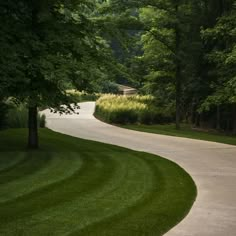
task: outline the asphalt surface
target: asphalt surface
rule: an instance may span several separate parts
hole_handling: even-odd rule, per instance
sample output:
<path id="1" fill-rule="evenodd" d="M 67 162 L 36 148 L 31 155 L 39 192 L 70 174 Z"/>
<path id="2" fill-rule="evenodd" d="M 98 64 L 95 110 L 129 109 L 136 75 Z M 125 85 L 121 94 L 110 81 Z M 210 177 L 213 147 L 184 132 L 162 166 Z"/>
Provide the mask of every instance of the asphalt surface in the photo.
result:
<path id="1" fill-rule="evenodd" d="M 205 141 L 194 140 L 185 138 L 167 136 L 140 132 L 120 128 L 102 122 L 94 118 L 93 114 L 95 106 L 95 102 L 86 102 L 80 104 L 81 108 L 78 115 L 62 115 L 51 113 L 47 110 L 45 112 L 47 119 L 47 127 L 58 132 L 81 138 L 103 142 L 129 148 L 134 150 L 143 151 L 159 155 L 175 162 L 187 171 L 192 177 L 197 185 L 198 193 L 197 198 L 189 214 L 176 226 L 164 235 L 171 236 L 232 236 L 236 235 L 236 147 L 229 145 Z"/>

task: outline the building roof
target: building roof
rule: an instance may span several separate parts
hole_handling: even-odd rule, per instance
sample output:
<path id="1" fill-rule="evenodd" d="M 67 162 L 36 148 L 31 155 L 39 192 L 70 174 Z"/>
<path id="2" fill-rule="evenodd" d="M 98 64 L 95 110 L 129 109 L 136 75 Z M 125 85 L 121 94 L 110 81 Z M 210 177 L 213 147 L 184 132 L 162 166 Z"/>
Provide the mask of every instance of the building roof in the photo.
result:
<path id="1" fill-rule="evenodd" d="M 119 84 L 117 84 L 118 86 L 119 91 L 137 91 L 137 89 L 127 86 Z"/>

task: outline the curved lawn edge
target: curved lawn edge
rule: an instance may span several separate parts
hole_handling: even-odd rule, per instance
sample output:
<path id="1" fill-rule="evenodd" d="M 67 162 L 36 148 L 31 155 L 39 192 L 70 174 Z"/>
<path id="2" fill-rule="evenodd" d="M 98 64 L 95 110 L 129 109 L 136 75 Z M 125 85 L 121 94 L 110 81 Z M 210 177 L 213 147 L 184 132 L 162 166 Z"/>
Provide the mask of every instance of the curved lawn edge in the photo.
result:
<path id="1" fill-rule="evenodd" d="M 172 225 L 161 230 L 160 234 L 156 232 L 155 231 L 155 236 L 163 235 L 180 223 L 188 214 L 190 211 L 197 197 L 197 187 L 193 179 L 189 173 L 177 163 L 164 157 L 146 152 L 137 151 L 132 149 L 127 148 L 117 145 L 109 144 L 92 140 L 88 140 L 80 138 L 75 137 L 73 136 L 48 129 L 49 130 L 55 133 L 73 138 L 74 138 L 86 141 L 96 144 L 103 144 L 105 148 L 105 146 L 112 147 L 116 149 L 116 151 L 120 151 L 121 150 L 126 151 L 130 151 L 138 153 L 141 153 L 152 156 L 156 158 L 157 157 L 161 160 L 163 160 L 173 165 L 184 173 L 186 178 L 188 178 L 190 185 L 191 183 L 192 191 L 192 195 L 190 200 L 189 198 L 188 206 L 183 213 L 183 214 L 178 217 L 174 223 L 172 220 Z M 101 227 L 98 225 L 102 224 L 105 225 L 107 224 L 107 228 L 109 228 L 110 223 L 106 223 L 111 219 L 107 218 L 109 219 L 105 219 L 101 222 L 94 223 L 92 226 L 89 226 L 82 230 L 78 230 L 68 235 L 71 236 L 75 236 L 79 234 L 80 235 L 88 236 L 89 235 L 93 236 L 94 234 L 93 229 L 97 230 L 97 228 Z M 110 234 L 108 233 L 110 232 L 105 230 L 104 233 L 108 236 L 114 236 L 115 233 L 118 236 L 125 236 L 123 229 L 121 234 L 118 234 L 113 232 Z M 105 123 L 108 123 L 98 118 L 93 114 L 95 118 Z M 137 236 L 139 235 L 137 231 L 135 231 L 135 235 Z M 114 216 L 113 220 L 117 221 L 116 216 Z M 129 236 L 131 232 L 132 233 L 134 232 L 132 231 L 127 234 L 127 236 Z M 143 232 L 141 232 L 139 236 L 143 236 Z M 182 201 L 186 203 L 186 198 Z M 117 125 L 116 125 L 114 126 L 121 127 Z M 115 124 L 110 124 L 113 125 Z"/>
<path id="2" fill-rule="evenodd" d="M 82 214 L 77 208 L 78 213 L 73 212 L 78 219 L 85 219 L 87 223 L 80 227 L 67 213 L 66 217 L 61 213 L 70 209 L 78 206 L 81 193 L 77 197 L 73 192 L 73 201 L 64 205 L 63 198 L 58 199 L 58 205 L 50 207 L 49 203 L 45 209 L 41 208 L 40 212 L 40 216 L 48 217 L 51 213 L 55 216 L 48 219 L 48 226 L 38 226 L 37 231 L 46 234 L 52 232 L 62 232 L 66 230 L 61 223 L 58 225 L 57 216 L 60 218 L 60 222 L 65 222 L 72 232 L 64 232 L 69 235 L 134 235 L 162 235 L 180 222 L 189 212 L 195 200 L 197 192 L 195 183 L 189 174 L 177 164 L 172 161 L 166 159 L 152 154 L 132 150 L 114 145 L 106 144 L 94 141 L 90 141 L 62 134 L 46 129 L 40 129 L 41 149 L 37 151 L 37 155 L 53 154 L 55 159 L 56 153 L 60 152 L 72 154 L 89 157 L 88 162 L 93 158 L 100 162 L 105 169 L 98 172 L 104 180 L 103 184 L 97 187 L 86 197 L 86 201 L 95 201 L 95 207 L 92 217 L 85 210 Z M 22 217 L 22 223 L 23 231 L 31 232 L 35 226 L 35 222 L 31 219 L 37 212 L 33 209 L 35 201 L 38 205 L 45 204 L 40 202 L 41 197 L 46 203 L 48 198 L 52 197 L 49 193 L 36 189 L 37 194 L 31 194 L 32 197 L 22 205 L 22 200 L 17 198 L 14 202 L 14 208 Z M 0 156 L 6 156 L 9 152 L 16 151 L 23 151 L 24 143 L 27 133 L 24 129 L 14 130 L 2 131 L 0 132 L 5 135 L 0 135 L 0 151 L 1 149 L 1 144 L 8 143 L 8 150 L 6 147 L 0 152 Z M 114 173 L 114 163 L 120 163 L 126 167 L 123 174 L 128 176 L 118 186 L 113 186 L 113 190 L 108 192 L 101 200 L 96 198 L 100 192 L 110 188 L 108 184 L 116 183 L 117 177 Z M 7 226 L 0 219 L 0 230 L 3 226 L 3 232 L 9 231 L 6 227 L 12 228 L 15 219 L 10 217 L 9 206 L 0 205 L 0 218 L 4 220 L 4 214 L 9 216 Z M 83 178 L 87 179 L 94 178 L 91 171 L 83 173 Z M 70 179 L 71 190 L 74 182 L 77 187 L 80 179 Z M 60 194 L 61 190 L 54 188 L 52 192 L 56 196 Z M 112 160 L 113 167 L 109 168 L 107 158 Z M 109 208 L 108 212 L 102 212 L 105 207 Z M 71 195 L 65 192 L 66 199 Z M 28 203 L 32 203 L 32 206 L 24 206 Z M 27 209 L 27 215 L 23 210 Z M 24 176 L 19 179 L 23 180 Z M 23 137 L 20 139 L 15 137 Z M 97 213 L 97 217 L 93 218 Z"/>
<path id="3" fill-rule="evenodd" d="M 114 215 L 94 223 L 80 230 L 76 230 L 68 236 L 75 236 L 79 235 L 83 236 L 104 235 L 111 236 L 115 235 L 122 236 L 136 235 L 134 236 L 152 235 L 159 236 L 163 235 L 180 223 L 188 214 L 193 206 L 197 196 L 197 188 L 193 179 L 184 169 L 174 162 L 163 157 L 162 157 L 144 152 L 138 152 L 141 154 L 154 156 L 152 157 L 157 158 L 162 162 L 166 162 L 174 168 L 178 169 L 181 173 L 181 174 L 189 184 L 189 186 L 181 200 L 177 192 L 183 190 L 177 189 L 175 185 L 170 185 L 167 187 L 163 185 L 158 191 L 161 190 L 165 191 L 165 194 L 160 194 L 159 198 L 167 200 L 159 205 L 161 209 L 160 212 L 155 212 L 152 207 L 155 206 L 155 201 L 154 197 L 149 195 L 145 199 L 141 199 L 139 203 L 128 208 Z M 138 221 L 142 225 L 142 229 L 138 229 L 134 224 L 135 218 L 139 218 Z M 158 173 L 157 175 L 159 180 L 162 184 L 168 182 L 168 180 L 164 180 L 165 178 Z M 166 207 L 171 211 L 181 213 L 174 216 L 170 216 L 165 208 Z M 173 192 L 170 197 L 168 192 L 168 188 L 172 188 Z M 174 196 L 176 203 L 167 201 Z M 141 218 L 136 216 L 141 212 L 143 212 Z M 150 215 L 144 212 L 147 207 Z M 126 225 L 134 226 L 131 228 L 127 228 Z M 170 175 L 168 179 L 173 179 Z M 177 183 L 179 179 L 175 179 Z M 180 185 L 184 185 L 183 181 Z M 99 232 L 98 234 L 95 232 Z"/>
<path id="4" fill-rule="evenodd" d="M 193 179 L 189 173 L 183 168 L 180 165 L 173 161 L 161 156 L 145 152 L 137 151 L 131 149 L 116 145 L 104 143 L 92 140 L 88 140 L 75 137 L 78 139 L 91 142 L 92 143 L 102 144 L 105 145 L 110 146 L 116 149 L 117 148 L 121 150 L 127 151 L 131 151 L 139 153 L 142 153 L 156 157 L 166 161 L 166 162 L 170 163 L 181 170 L 186 176 L 189 180 L 192 187 L 192 196 L 189 202 L 188 201 L 189 206 L 184 210 L 183 215 L 179 216 L 173 224 L 167 228 L 164 229 L 160 235 L 163 235 L 180 223 L 188 214 L 191 210 L 197 197 L 197 187 Z M 68 236 L 76 236 L 78 232 L 82 233 L 85 232 L 85 236 L 90 235 L 89 231 L 91 231 L 90 227 L 84 229 L 84 231 L 75 231 Z M 98 118 L 93 114 L 95 118 L 105 123 L 101 118 L 101 120 Z M 99 223 L 95 223 L 92 227 L 97 227 Z M 75 138 L 74 136 L 63 134 L 69 137 Z M 56 131 L 52 131 L 55 133 L 62 134 L 62 133 Z M 106 224 L 106 220 L 100 223 Z M 121 236 L 125 235 L 123 231 Z M 184 199 L 185 204 L 186 203 L 186 199 Z M 139 235 L 141 236 L 144 234 L 142 233 Z M 138 235 L 136 230 L 136 235 Z M 154 234 L 158 236 L 159 234 Z M 115 235 L 111 234 L 111 236 Z M 130 234 L 126 235 L 129 236 Z"/>

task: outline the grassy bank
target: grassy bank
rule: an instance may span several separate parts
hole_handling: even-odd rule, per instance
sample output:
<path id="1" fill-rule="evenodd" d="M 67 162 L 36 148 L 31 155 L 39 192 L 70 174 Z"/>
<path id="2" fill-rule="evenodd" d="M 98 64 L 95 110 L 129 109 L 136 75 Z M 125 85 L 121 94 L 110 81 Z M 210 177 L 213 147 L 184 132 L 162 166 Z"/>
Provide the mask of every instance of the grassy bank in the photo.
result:
<path id="1" fill-rule="evenodd" d="M 196 188 L 190 176 L 182 169 L 174 163 L 160 157 L 145 153 L 137 152 L 115 146 L 79 139 L 56 133 L 46 129 L 40 129 L 41 150 L 26 152 L 25 143 L 27 133 L 25 129 L 0 131 L 0 235 L 81 235 L 108 235 L 112 236 L 117 235 L 124 236 L 137 235 L 161 235 L 180 221 L 187 213 L 191 207 L 196 195 Z"/>
<path id="2" fill-rule="evenodd" d="M 228 144 L 235 145 L 236 145 L 236 136 L 228 136 L 220 133 L 216 133 L 197 130 L 198 129 L 193 129 L 188 125 L 182 125 L 180 130 L 176 130 L 175 125 L 173 124 L 168 124 L 166 125 L 124 125 L 121 127 L 125 128 L 143 132 L 155 133 L 158 134 L 174 136 L 189 138 L 194 139 L 210 141 Z"/>

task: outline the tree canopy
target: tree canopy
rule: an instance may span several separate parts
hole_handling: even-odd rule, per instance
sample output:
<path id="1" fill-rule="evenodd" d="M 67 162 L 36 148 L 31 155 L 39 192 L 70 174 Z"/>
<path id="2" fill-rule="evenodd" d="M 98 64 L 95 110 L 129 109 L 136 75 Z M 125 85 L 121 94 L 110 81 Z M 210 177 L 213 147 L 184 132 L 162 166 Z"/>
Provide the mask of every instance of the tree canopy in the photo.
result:
<path id="1" fill-rule="evenodd" d="M 234 0 L 201 1 L 193 0 L 189 1 L 183 0 L 176 1 L 168 0 L 147 0 L 145 1 L 112 1 L 114 5 L 120 4 L 119 8 L 125 12 L 132 11 L 137 13 L 133 14 L 140 23 L 136 33 L 136 43 L 135 47 L 139 49 L 129 65 L 135 80 L 137 81 L 136 86 L 140 88 L 144 93 L 151 93 L 157 98 L 157 106 L 175 112 L 176 116 L 176 127 L 179 128 L 181 121 L 190 122 L 195 126 L 201 125 L 204 127 L 214 128 L 236 132 L 236 108 L 235 97 L 236 93 L 235 86 L 236 67 L 235 60 L 235 49 L 236 43 L 235 30 L 236 4 Z"/>
<path id="2" fill-rule="evenodd" d="M 5 22 L 0 26 L 1 42 L 1 54 L 0 58 L 1 94 L 13 97 L 19 101 L 28 103 L 29 110 L 34 109 L 33 115 L 29 115 L 33 120 L 29 119 L 32 126 L 36 126 L 35 114 L 38 106 L 49 106 L 60 110 L 65 111 L 65 107 L 60 105 L 65 104 L 71 109 L 70 104 L 72 101 L 70 97 L 66 92 L 66 86 L 69 82 L 79 89 L 89 89 L 92 79 L 105 68 L 104 58 L 110 56 L 110 51 L 107 42 L 102 38 L 100 26 L 93 18 L 96 6 L 93 1 L 31 1 L 24 0 L 16 2 L 10 1 L 6 1 L 0 4 L 1 16 L 1 22 Z"/>

